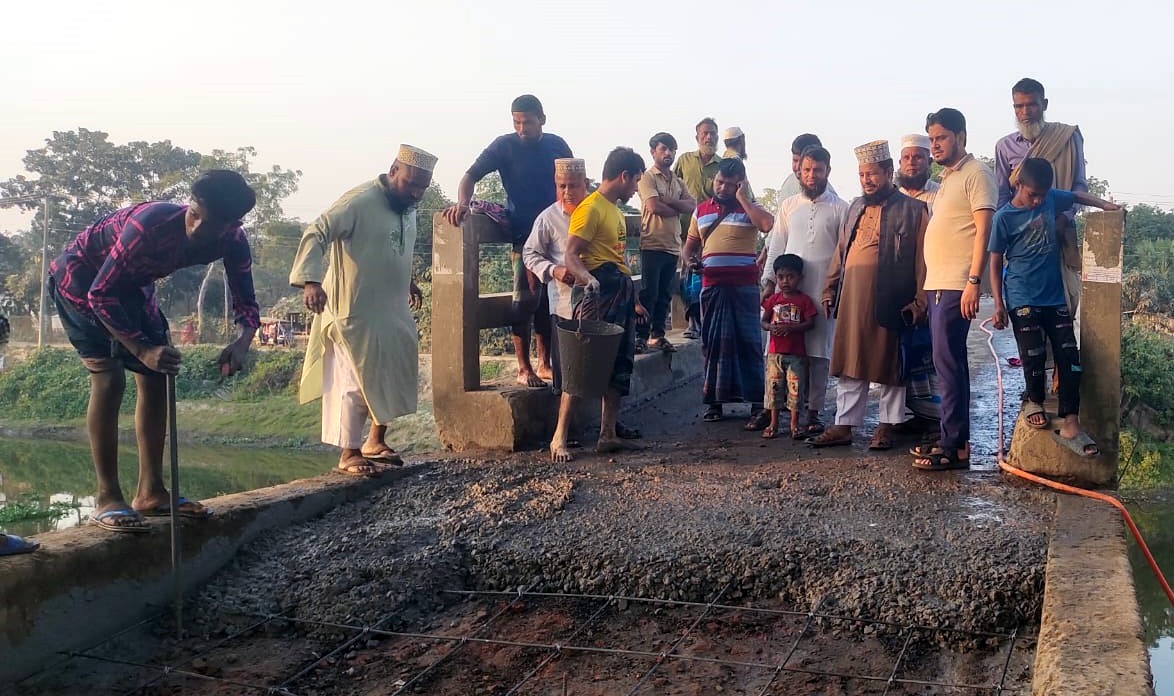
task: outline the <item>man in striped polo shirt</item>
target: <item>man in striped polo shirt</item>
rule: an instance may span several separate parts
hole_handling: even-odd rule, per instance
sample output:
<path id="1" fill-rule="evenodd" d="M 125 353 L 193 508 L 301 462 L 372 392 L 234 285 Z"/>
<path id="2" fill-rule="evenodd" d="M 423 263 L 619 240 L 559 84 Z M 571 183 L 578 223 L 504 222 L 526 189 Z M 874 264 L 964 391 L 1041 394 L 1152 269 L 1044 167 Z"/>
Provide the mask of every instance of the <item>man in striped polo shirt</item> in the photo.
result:
<path id="1" fill-rule="evenodd" d="M 707 422 L 719 421 L 723 415 L 723 403 L 750 402 L 752 420 L 762 408 L 764 388 L 764 367 L 761 337 L 756 252 L 759 235 L 770 230 L 774 223 L 773 216 L 749 199 L 744 163 L 737 159 L 723 159 L 713 182 L 714 196 L 698 205 L 691 222 L 683 255 L 694 267 L 701 269 L 703 284 L 701 297 L 702 343 L 704 357 L 703 402 L 708 406 L 703 418 Z"/>

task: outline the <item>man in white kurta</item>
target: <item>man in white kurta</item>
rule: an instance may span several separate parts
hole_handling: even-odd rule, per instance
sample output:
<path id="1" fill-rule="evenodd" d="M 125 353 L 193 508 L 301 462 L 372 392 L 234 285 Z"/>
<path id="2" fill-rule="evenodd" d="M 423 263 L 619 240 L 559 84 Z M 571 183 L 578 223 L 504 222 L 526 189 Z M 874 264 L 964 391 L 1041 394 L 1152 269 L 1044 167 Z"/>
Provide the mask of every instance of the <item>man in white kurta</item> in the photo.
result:
<path id="1" fill-rule="evenodd" d="M 817 298 L 822 296 L 828 266 L 834 254 L 839 232 L 849 205 L 837 196 L 827 183 L 830 170 L 830 154 L 820 146 L 806 148 L 800 165 L 799 176 L 802 192 L 781 201 L 773 228 L 767 238 L 764 270 L 761 280 L 764 296 L 774 292 L 773 261 L 782 254 L 795 254 L 803 259 L 805 272 L 799 289 L 810 297 Z M 806 333 L 806 348 L 809 359 L 809 431 L 813 436 L 823 429 L 818 415 L 825 405 L 835 321 L 820 313 L 816 318 L 815 326 Z"/>
<path id="2" fill-rule="evenodd" d="M 290 275 L 290 285 L 302 288 L 306 307 L 317 315 L 312 323 L 300 387 L 301 404 L 322 397 L 322 442 L 342 448 L 337 470 L 350 476 L 379 474 L 382 464 L 402 464 L 402 459 L 385 441 L 387 425 L 397 417 L 416 411 L 418 386 L 418 332 L 411 310 L 419 306 L 422 298 L 411 277 L 417 218 L 415 208 L 429 185 L 436 156 L 404 144 L 389 172 L 349 190 L 305 230 Z M 369 430 L 365 427 L 368 415 L 372 422 Z"/>
<path id="3" fill-rule="evenodd" d="M 522 250 L 523 262 L 526 268 L 544 282 L 547 290 L 551 317 L 554 323 L 551 334 L 552 386 L 555 393 L 561 393 L 561 370 L 557 342 L 557 320 L 573 317 L 572 290 L 575 280 L 566 269 L 565 256 L 571 214 L 587 195 L 587 183 L 585 161 L 577 158 L 561 158 L 555 160 L 555 178 L 556 200 L 539 214 Z"/>

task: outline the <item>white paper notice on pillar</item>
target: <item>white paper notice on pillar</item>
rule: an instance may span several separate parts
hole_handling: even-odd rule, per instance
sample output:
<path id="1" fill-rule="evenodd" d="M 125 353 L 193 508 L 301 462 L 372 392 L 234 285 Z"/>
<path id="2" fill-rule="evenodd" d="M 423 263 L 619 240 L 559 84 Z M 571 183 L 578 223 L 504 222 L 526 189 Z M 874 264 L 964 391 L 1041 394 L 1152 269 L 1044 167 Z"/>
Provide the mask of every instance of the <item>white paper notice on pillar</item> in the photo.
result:
<path id="1" fill-rule="evenodd" d="M 1099 258 L 1090 249 L 1087 243 L 1083 251 L 1082 276 L 1084 282 L 1122 284 L 1122 263 L 1119 253 L 1116 258 L 1108 259 Z M 1100 265 L 1107 262 L 1112 265 Z"/>

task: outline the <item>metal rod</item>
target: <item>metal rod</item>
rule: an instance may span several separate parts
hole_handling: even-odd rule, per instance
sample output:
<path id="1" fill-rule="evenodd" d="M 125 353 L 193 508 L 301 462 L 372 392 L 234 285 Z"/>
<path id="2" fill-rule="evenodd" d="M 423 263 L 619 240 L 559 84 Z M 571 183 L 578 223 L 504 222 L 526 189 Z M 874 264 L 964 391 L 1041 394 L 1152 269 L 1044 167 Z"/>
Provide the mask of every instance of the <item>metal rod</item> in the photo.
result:
<path id="1" fill-rule="evenodd" d="M 766 696 L 769 689 L 777 679 L 780 673 L 784 671 L 786 665 L 797 650 L 813 621 L 820 606 L 822 605 L 825 596 L 821 596 L 816 602 L 808 613 L 807 618 L 802 628 L 784 659 L 780 662 L 771 677 L 761 690 L 758 696 Z"/>
<path id="2" fill-rule="evenodd" d="M 1008 653 L 997 689 L 996 696 L 1001 696 L 1005 688 L 1005 684 L 1014 652 L 1015 644 L 1017 638 L 1018 626 L 1011 635 Z"/>
<path id="3" fill-rule="evenodd" d="M 643 658 L 670 659 L 735 667 L 744 667 L 766 671 L 778 669 L 774 663 L 759 663 L 692 655 L 579 645 L 564 645 L 548 643 L 482 638 L 475 635 L 458 636 L 384 630 L 331 622 L 276 616 L 275 619 L 325 627 L 363 631 L 373 635 L 395 638 L 406 638 L 459 644 L 453 649 L 407 683 L 399 688 L 398 694 L 454 653 L 462 645 L 472 643 L 501 646 L 602 654 Z M 786 667 L 781 671 L 844 679 L 855 679 L 882 683 L 890 681 L 888 676 L 844 673 L 799 667 Z M 898 684 L 991 691 L 998 687 L 992 684 L 967 684 L 905 678 L 892 680 Z M 505 611 L 505 607 L 478 629 L 483 630 L 498 616 Z M 259 618 L 272 616 L 270 614 L 248 614 Z"/>
<path id="4" fill-rule="evenodd" d="M 510 689 L 505 696 L 512 696 L 526 683 L 537 674 L 548 664 L 561 654 L 561 641 L 543 660 Z M 571 641 L 589 626 L 609 607 L 613 605 L 613 600 L 609 599 L 600 606 L 593 614 L 564 640 Z M 567 676 L 564 672 L 563 689 L 565 694 L 567 691 Z"/>
<path id="5" fill-rule="evenodd" d="M 906 638 L 894 664 L 894 666 L 884 690 L 881 696 L 887 696 L 896 680 L 900 667 L 902 661 L 914 636 L 914 631 L 910 630 L 906 632 Z"/>
<path id="6" fill-rule="evenodd" d="M 49 196 L 45 195 L 42 199 L 43 229 L 43 236 L 41 260 L 39 307 L 38 322 L 38 332 L 37 345 L 38 349 L 43 347 L 48 324 L 46 288 L 48 272 L 49 218 Z"/>
<path id="7" fill-rule="evenodd" d="M 182 616 L 183 596 L 180 520 L 178 513 L 180 480 L 179 475 L 178 445 L 176 403 L 176 376 L 169 373 L 166 377 L 167 391 L 169 440 L 170 458 L 170 510 L 171 532 L 171 558 L 174 584 L 176 633 L 178 641 L 183 639 L 183 620 Z"/>
<path id="8" fill-rule="evenodd" d="M 705 608 L 679 637 L 673 643 L 667 651 L 662 652 L 660 656 L 629 692 L 629 696 L 636 694 L 666 659 L 672 656 L 681 644 L 710 612 L 714 606 L 725 594 L 733 584 L 733 579 L 722 588 Z"/>
<path id="9" fill-rule="evenodd" d="M 89 659 L 107 663 L 157 671 L 161 671 L 165 675 L 176 675 L 200 680 L 227 684 L 239 687 L 281 696 L 297 696 L 291 692 L 281 687 L 262 686 L 220 677 L 216 677 L 195 672 L 164 666 L 153 665 L 131 661 L 73 652 L 68 652 L 69 656 Z"/>

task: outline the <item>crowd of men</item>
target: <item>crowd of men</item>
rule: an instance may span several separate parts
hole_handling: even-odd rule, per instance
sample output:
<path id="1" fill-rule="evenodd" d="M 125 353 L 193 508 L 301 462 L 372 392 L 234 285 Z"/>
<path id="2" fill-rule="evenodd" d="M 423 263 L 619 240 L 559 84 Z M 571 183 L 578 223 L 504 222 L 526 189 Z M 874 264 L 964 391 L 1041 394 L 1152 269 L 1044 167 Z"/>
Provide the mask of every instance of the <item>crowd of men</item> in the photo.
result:
<path id="1" fill-rule="evenodd" d="M 1023 417 L 1033 429 L 1053 427 L 1044 409 L 1046 354 L 1050 350 L 1059 400 L 1057 442 L 1083 457 L 1099 453 L 1079 424 L 1079 263 L 1072 223 L 1074 205 L 1116 206 L 1087 194 L 1082 135 L 1076 126 L 1047 122 L 1044 86 L 1026 77 L 1011 88 L 1017 129 L 996 145 L 996 172 L 968 153 L 966 118 L 952 107 L 930 113 L 921 132 L 903 137 L 896 158 L 883 139 L 854 148 L 861 194 L 846 202 L 829 184 L 833 156 L 812 133 L 792 142 L 792 173 L 780 187 L 778 209 L 772 214 L 757 202 L 746 175 L 746 134 L 736 127 L 720 132 L 712 117 L 696 123 L 696 150 L 679 154 L 676 138 L 661 131 L 649 139 L 649 163 L 632 148 L 618 147 L 606 156 L 598 189 L 589 191 L 586 167 L 561 137 L 545 131 L 546 115 L 537 97 L 521 95 L 509 106 L 514 130 L 492 141 L 465 172 L 446 220 L 459 226 L 468 214 L 486 213 L 510 231 L 514 242 L 514 340 L 520 385 L 562 391 L 556 320 L 578 318 L 610 321 L 624 332 L 602 404 L 597 452 L 621 451 L 641 433 L 617 420 L 638 352 L 677 350 L 666 336 L 671 295 L 679 293 L 688 308 L 685 340 L 700 340 L 704 359 L 701 401 L 706 423 L 724 419 L 728 403 L 749 404 L 748 429 L 773 438 L 783 429 L 780 413 L 789 412 L 788 435 L 818 448 L 848 445 L 864 420 L 871 385 L 880 385 L 879 421 L 868 448 L 888 450 L 902 431 L 931 431 L 927 440 L 911 449 L 914 467 L 933 472 L 969 467 L 970 385 L 965 338 L 979 310 L 981 276 L 990 260 L 996 326 L 1014 325 L 1027 380 Z M 71 241 L 51 267 L 48 290 L 92 383 L 87 420 L 99 489 L 93 524 L 114 532 L 145 532 L 144 516 L 172 514 L 161 475 L 167 375 L 176 375 L 182 362 L 154 296 L 154 281 L 184 267 L 224 260 L 240 336 L 219 356 L 223 375 L 239 371 L 260 319 L 251 277 L 251 253 L 240 220 L 255 205 L 254 193 L 234 171 L 205 172 L 193 185 L 190 205 L 146 201 L 100 219 Z M 305 230 L 289 277 L 315 315 L 300 384 L 300 399 L 322 399 L 322 441 L 340 449 L 337 472 L 370 476 L 403 459 L 385 440 L 389 423 L 416 410 L 418 350 L 413 310 L 423 299 L 411 275 L 418 205 L 431 181 L 436 156 L 404 144 L 388 171 L 347 191 Z M 117 417 L 129 369 L 137 382 L 138 489 L 130 503 L 122 496 L 117 469 Z M 549 453 L 556 462 L 570 460 L 576 440 L 571 418 L 577 397 L 563 392 Z M 639 292 L 628 263 L 625 219 L 618 206 L 637 194 L 641 203 Z M 508 197 L 504 211 L 472 199 L 477 180 L 499 171 Z M 1 534 L 0 556 L 32 551 L 36 543 Z M 203 504 L 180 497 L 178 515 L 199 519 L 212 514 Z M 834 423 L 822 422 L 830 377 L 837 378 Z M 537 337 L 537 362 L 531 360 L 531 333 Z M 941 166 L 940 183 L 931 176 L 931 162 Z"/>

